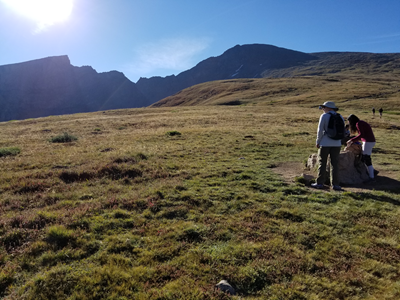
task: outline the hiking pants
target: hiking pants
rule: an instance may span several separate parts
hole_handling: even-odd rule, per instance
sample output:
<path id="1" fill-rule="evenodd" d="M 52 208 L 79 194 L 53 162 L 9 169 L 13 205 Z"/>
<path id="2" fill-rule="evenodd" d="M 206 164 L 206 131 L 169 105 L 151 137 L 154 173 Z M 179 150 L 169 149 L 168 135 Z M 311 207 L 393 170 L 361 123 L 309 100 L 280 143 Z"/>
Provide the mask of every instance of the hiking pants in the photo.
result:
<path id="1" fill-rule="evenodd" d="M 318 171 L 317 184 L 324 184 L 326 180 L 326 168 L 328 156 L 329 154 L 331 162 L 330 173 L 331 186 L 335 185 L 339 186 L 340 184 L 339 174 L 339 170 L 338 166 L 341 147 L 320 147 L 318 151 L 318 163 L 319 161 Z"/>

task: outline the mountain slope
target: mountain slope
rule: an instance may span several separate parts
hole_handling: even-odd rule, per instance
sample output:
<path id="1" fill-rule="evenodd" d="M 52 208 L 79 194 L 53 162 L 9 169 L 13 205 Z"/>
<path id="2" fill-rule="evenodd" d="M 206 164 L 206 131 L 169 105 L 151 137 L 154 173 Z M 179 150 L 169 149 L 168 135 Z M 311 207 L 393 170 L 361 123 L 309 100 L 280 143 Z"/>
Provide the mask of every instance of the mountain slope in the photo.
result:
<path id="1" fill-rule="evenodd" d="M 90 66 L 76 67 L 72 66 L 67 56 L 45 58 L 22 63 L 0 66 L 0 117 L 0 121 L 48 116 L 52 115 L 69 114 L 83 112 L 91 112 L 101 110 L 125 108 L 142 107 L 150 104 L 145 96 L 137 89 L 135 84 L 127 79 L 122 73 L 115 71 L 104 73 L 98 73 Z"/>
<path id="2" fill-rule="evenodd" d="M 188 88 L 154 103 L 151 107 L 193 106 L 216 105 L 278 105 L 297 104 L 303 106 L 314 107 L 326 101 L 335 101 L 340 107 L 363 107 L 369 110 L 373 107 L 384 107 L 384 109 L 398 110 L 400 98 L 400 77 L 391 78 L 372 76 L 355 76 L 335 74 L 330 76 L 325 75 L 284 78 L 268 78 L 223 80 L 203 83 Z"/>
<path id="3" fill-rule="evenodd" d="M 311 53 L 316 59 L 305 62 L 301 65 L 293 66 L 287 68 L 283 68 L 266 70 L 262 73 L 262 77 L 282 77 L 305 76 L 326 75 L 339 73 L 349 75 L 377 75 L 382 76 L 386 74 L 389 78 L 400 75 L 400 53 L 375 53 L 353 52 L 322 52 L 318 53 Z"/>
<path id="4" fill-rule="evenodd" d="M 156 102 L 183 89 L 203 82 L 226 79 L 237 78 L 261 78 L 264 71 L 297 66 L 304 63 L 318 58 L 313 55 L 270 45 L 258 44 L 251 45 L 238 45 L 225 51 L 223 54 L 217 57 L 211 57 L 201 62 L 191 69 L 183 72 L 176 76 L 175 75 L 164 77 L 140 78 L 136 84 L 139 90 L 148 97 L 151 101 Z"/>
<path id="5" fill-rule="evenodd" d="M 271 68 L 262 72 L 263 79 L 235 79 L 207 82 L 190 87 L 154 103 L 152 107 L 187 105 L 217 105 L 222 104 L 229 105 L 252 104 L 262 105 L 277 102 L 310 104 L 333 100 L 339 102 L 346 102 L 347 106 L 360 105 L 396 107 L 400 98 L 400 53 L 386 54 L 339 52 L 325 52 L 323 53 L 313 53 L 314 59 L 306 61 L 291 67 Z"/>
<path id="6" fill-rule="evenodd" d="M 400 53 L 383 54 L 348 52 L 326 52 L 309 54 L 268 45 L 253 44 L 232 47 L 218 57 L 211 57 L 199 63 L 194 67 L 175 76 L 142 78 L 135 84 L 127 79 L 122 73 L 115 71 L 99 73 L 89 66 L 77 67 L 71 65 L 68 56 L 50 57 L 17 64 L 0 66 L 0 121 L 104 110 L 150 106 L 201 105 L 259 103 L 267 101 L 307 102 L 319 99 L 353 102 L 358 99 L 384 99 L 391 101 L 397 94 L 398 79 L 400 75 Z M 314 84 L 312 80 L 300 82 L 296 79 L 304 76 L 313 77 L 319 84 Z M 258 81 L 254 78 L 287 78 L 280 81 Z M 292 87 L 296 80 L 301 85 Z M 240 80 L 245 77 L 254 81 Z M 196 84 L 205 84 L 198 88 Z"/>

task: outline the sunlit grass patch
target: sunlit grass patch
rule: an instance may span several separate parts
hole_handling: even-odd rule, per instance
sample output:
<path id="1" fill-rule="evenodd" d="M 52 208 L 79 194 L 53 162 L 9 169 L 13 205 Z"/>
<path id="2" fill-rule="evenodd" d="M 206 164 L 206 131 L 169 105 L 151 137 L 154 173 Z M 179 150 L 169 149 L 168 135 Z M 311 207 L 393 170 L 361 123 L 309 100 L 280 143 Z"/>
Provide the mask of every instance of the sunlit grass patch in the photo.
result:
<path id="1" fill-rule="evenodd" d="M 70 230 L 61 225 L 54 225 L 56 226 L 49 227 L 47 230 L 47 234 L 46 238 L 47 242 L 59 248 L 62 248 L 75 241 L 76 237 L 73 230 Z"/>

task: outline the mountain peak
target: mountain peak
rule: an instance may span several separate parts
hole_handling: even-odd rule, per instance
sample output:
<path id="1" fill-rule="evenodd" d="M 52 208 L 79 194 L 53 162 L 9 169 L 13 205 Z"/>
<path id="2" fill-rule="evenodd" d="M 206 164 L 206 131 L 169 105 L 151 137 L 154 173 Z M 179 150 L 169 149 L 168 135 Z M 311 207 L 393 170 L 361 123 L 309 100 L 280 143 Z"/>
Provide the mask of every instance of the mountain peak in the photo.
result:
<path id="1" fill-rule="evenodd" d="M 31 60 L 24 62 L 17 63 L 0 66 L 0 67 L 13 66 L 23 65 L 24 66 L 28 65 L 47 64 L 52 63 L 50 64 L 65 65 L 69 65 L 71 64 L 68 55 L 61 55 L 59 56 L 51 56 L 43 58 Z"/>
<path id="2" fill-rule="evenodd" d="M 91 66 L 76 67 L 71 65 L 68 55 L 62 55 L 43 58 L 15 64 L 0 66 L 0 122 L 15 119 L 21 119 L 84 112 L 112 109 L 139 107 L 147 106 L 151 104 L 137 88 L 135 84 L 127 79 L 121 72 L 113 71 L 98 74 Z"/>
<path id="3" fill-rule="evenodd" d="M 295 66 L 308 61 L 316 59 L 313 55 L 301 52 L 278 47 L 266 44 L 247 44 L 243 45 L 237 45 L 227 50 L 219 56 L 215 57 L 211 57 L 202 61 L 192 68 L 177 75 L 163 78 L 141 78 L 137 83 L 138 88 L 151 100 L 155 102 L 193 85 L 210 81 L 234 78 L 261 78 L 264 71 L 268 70 Z"/>

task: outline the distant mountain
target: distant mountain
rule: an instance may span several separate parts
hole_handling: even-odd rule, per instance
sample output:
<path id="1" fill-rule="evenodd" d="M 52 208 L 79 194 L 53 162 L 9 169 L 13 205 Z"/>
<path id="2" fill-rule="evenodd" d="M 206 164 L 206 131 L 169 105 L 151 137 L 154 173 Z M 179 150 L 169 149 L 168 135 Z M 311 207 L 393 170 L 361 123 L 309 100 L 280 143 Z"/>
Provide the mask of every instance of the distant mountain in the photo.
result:
<path id="1" fill-rule="evenodd" d="M 134 83 L 130 81 L 120 72 L 114 71 L 103 73 L 97 73 L 91 66 L 76 67 L 71 65 L 68 56 L 56 56 L 20 63 L 0 66 L 0 121 L 41 117 L 45 116 L 114 109 L 140 107 L 147 106 L 152 103 L 139 91 Z"/>
<path id="2" fill-rule="evenodd" d="M 177 75 L 162 77 L 140 78 L 136 84 L 127 79 L 123 73 L 115 71 L 98 73 L 90 66 L 76 67 L 71 65 L 68 56 L 50 57 L 21 63 L 0 66 L 0 121 L 40 117 L 51 115 L 68 114 L 103 110 L 149 106 L 167 106 L 189 103 L 201 103 L 205 96 L 195 94 L 196 89 L 191 90 L 190 98 L 185 92 L 176 97 L 172 96 L 185 89 L 203 83 L 222 80 L 316 76 L 338 74 L 366 76 L 387 74 L 387 80 L 400 74 L 400 53 L 383 54 L 348 52 L 326 52 L 309 54 L 265 44 L 236 45 L 219 56 L 205 59 L 192 68 Z M 206 97 L 210 103 L 221 101 L 210 97 L 215 91 L 209 90 Z M 238 103 L 228 97 L 224 101 Z M 230 88 L 229 93 L 236 93 L 234 88 Z"/>
<path id="3" fill-rule="evenodd" d="M 191 69 L 176 75 L 164 77 L 140 78 L 136 84 L 139 90 L 152 102 L 156 102 L 181 90 L 200 83 L 217 80 L 243 78 L 262 78 L 265 71 L 296 66 L 318 58 L 313 55 L 265 44 L 252 44 L 250 45 L 238 45 L 225 51 L 222 55 L 204 60 Z"/>
<path id="4" fill-rule="evenodd" d="M 380 54 L 376 53 L 344 52 L 323 52 L 311 54 L 317 59 L 310 60 L 294 66 L 284 68 L 268 69 L 262 72 L 262 78 L 256 78 L 226 79 L 206 82 L 191 86 L 161 100 L 150 106 L 154 107 L 225 105 L 258 105 L 291 104 L 306 105 L 312 108 L 326 101 L 333 101 L 343 107 L 350 108 L 368 108 L 368 112 L 372 107 L 382 107 L 386 110 L 398 110 L 400 95 L 400 53 L 386 53 Z"/>
<path id="5" fill-rule="evenodd" d="M 291 66 L 287 68 L 280 68 L 264 70 L 261 77 L 278 78 L 300 76 L 312 76 L 338 74 L 349 75 L 383 75 L 385 74 L 400 75 L 400 53 L 378 53 L 356 52 L 321 52 L 312 54 L 316 59 L 308 61 L 296 66 Z"/>
<path id="6" fill-rule="evenodd" d="M 257 102 L 265 100 L 274 101 L 283 97 L 297 101 L 307 102 L 302 95 L 303 91 L 299 88 L 294 88 L 294 80 L 281 81 L 282 87 L 278 89 L 274 89 L 269 80 L 266 88 L 267 81 L 249 80 L 259 78 L 309 78 L 314 75 L 316 79 L 320 78 L 320 86 L 325 85 L 326 80 L 336 82 L 347 83 L 346 93 L 338 93 L 338 84 L 330 90 L 335 93 L 316 88 L 305 81 L 301 84 L 321 97 L 329 96 L 326 101 L 339 97 L 336 101 L 340 101 L 344 97 L 349 96 L 347 101 L 366 98 L 385 99 L 390 95 L 391 99 L 398 99 L 400 74 L 400 53 L 333 52 L 325 52 L 306 54 L 266 45 L 247 45 L 231 48 L 215 60 L 219 61 L 227 53 L 237 53 L 229 58 L 232 63 L 236 61 L 243 62 L 242 50 L 247 49 L 244 53 L 264 53 L 255 49 L 274 49 L 274 55 L 269 56 L 272 60 L 262 64 L 263 55 L 254 55 L 252 61 L 242 64 L 238 74 L 234 73 L 230 76 L 226 75 L 218 81 L 208 82 L 189 86 L 172 95 L 164 98 L 151 105 L 153 107 L 185 105 L 238 105 L 248 103 L 257 98 Z M 200 63 L 192 69 L 178 75 L 176 79 L 180 77 L 187 72 L 194 74 L 204 74 L 199 67 L 207 60 Z M 254 70 L 253 77 L 251 72 L 239 72 L 248 69 Z M 391 86 L 390 90 L 383 92 L 386 86 Z M 370 86 L 376 86 L 375 90 L 370 90 Z M 360 82 L 366 85 L 360 89 Z M 377 82 L 384 85 L 378 87 Z M 255 64 L 259 58 L 259 65 Z M 160 78 L 158 84 L 162 86 Z M 273 81 L 274 86 L 278 81 Z M 258 74 L 255 70 L 259 70 Z"/>

